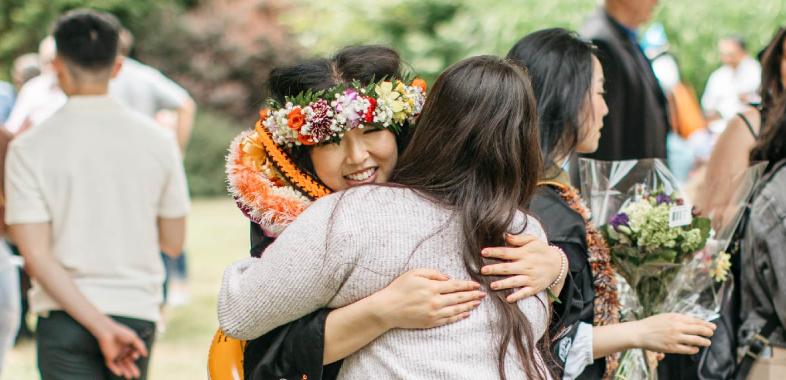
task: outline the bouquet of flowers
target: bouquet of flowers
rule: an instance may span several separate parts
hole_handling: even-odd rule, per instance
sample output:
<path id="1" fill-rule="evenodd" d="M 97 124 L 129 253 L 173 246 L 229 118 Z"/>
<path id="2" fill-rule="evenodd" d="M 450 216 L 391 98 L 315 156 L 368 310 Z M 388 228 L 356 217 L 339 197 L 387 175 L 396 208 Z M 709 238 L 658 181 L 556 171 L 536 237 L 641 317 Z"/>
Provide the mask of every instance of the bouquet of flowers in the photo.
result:
<path id="1" fill-rule="evenodd" d="M 691 207 L 673 193 L 667 194 L 661 190 L 650 192 L 640 183 L 636 188 L 636 194 L 611 219 L 608 224 L 602 225 L 600 229 L 610 248 L 613 265 L 635 293 L 641 308 L 636 317 L 641 318 L 655 314 L 657 309 L 666 298 L 669 286 L 687 258 L 704 247 L 710 234 L 710 219 L 694 216 Z"/>
<path id="2" fill-rule="evenodd" d="M 680 312 L 709 320 L 716 316 L 720 307 L 722 286 L 729 268 L 729 256 L 724 252 L 725 244 L 715 238 L 710 219 L 697 216 L 689 202 L 683 196 L 678 182 L 660 160 L 653 159 L 608 162 L 582 159 L 579 166 L 582 178 L 582 195 L 592 211 L 592 221 L 599 226 L 610 248 L 613 264 L 618 273 L 618 291 L 620 303 L 621 321 L 642 319 L 661 312 Z M 631 350 L 622 355 L 615 379 L 651 379 L 655 376 L 643 350 Z"/>

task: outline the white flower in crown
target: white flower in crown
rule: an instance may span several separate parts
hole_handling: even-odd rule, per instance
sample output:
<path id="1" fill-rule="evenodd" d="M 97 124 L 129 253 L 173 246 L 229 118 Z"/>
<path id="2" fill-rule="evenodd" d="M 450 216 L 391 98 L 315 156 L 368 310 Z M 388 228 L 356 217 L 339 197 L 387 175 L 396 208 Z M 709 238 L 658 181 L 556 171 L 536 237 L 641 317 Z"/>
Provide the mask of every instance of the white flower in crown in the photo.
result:
<path id="1" fill-rule="evenodd" d="M 397 79 L 395 82 L 383 81 L 362 88 L 357 82 L 350 85 L 340 85 L 330 89 L 314 93 L 308 92 L 288 99 L 283 107 L 271 101 L 272 110 L 263 110 L 260 114 L 262 124 L 270 133 L 276 143 L 281 146 L 311 145 L 339 141 L 347 131 L 368 125 L 375 125 L 381 128 L 390 128 L 396 133 L 404 123 L 414 121 L 422 108 L 425 98 L 425 82 L 417 79 L 410 87 Z"/>

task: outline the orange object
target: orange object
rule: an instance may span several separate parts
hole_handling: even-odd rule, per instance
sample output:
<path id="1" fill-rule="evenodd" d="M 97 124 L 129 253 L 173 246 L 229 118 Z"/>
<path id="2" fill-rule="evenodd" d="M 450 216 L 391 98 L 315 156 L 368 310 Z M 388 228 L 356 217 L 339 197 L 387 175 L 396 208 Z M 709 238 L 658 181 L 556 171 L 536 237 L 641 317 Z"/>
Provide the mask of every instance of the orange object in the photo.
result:
<path id="1" fill-rule="evenodd" d="M 427 89 L 427 83 L 422 79 L 420 78 L 416 78 L 412 81 L 411 85 L 414 86 L 421 88 L 424 94 L 425 93 Z"/>
<path id="2" fill-rule="evenodd" d="M 294 130 L 298 130 L 302 127 L 305 122 L 305 118 L 300 107 L 294 107 L 288 115 L 288 124 L 289 128 Z"/>
<path id="3" fill-rule="evenodd" d="M 262 108 L 259 112 L 260 121 L 264 122 L 267 118 L 269 116 L 270 110 L 267 108 Z"/>
<path id="4" fill-rule="evenodd" d="M 679 82 L 672 90 L 669 101 L 670 105 L 673 128 L 681 137 L 687 138 L 696 131 L 705 128 L 707 124 L 697 98 L 693 89 L 681 82 Z"/>
<path id="5" fill-rule="evenodd" d="M 247 342 L 230 337 L 224 334 L 222 330 L 218 329 L 214 335 L 211 344 L 208 355 L 208 380 L 242 380 L 244 377 L 243 364 L 243 354 Z"/>

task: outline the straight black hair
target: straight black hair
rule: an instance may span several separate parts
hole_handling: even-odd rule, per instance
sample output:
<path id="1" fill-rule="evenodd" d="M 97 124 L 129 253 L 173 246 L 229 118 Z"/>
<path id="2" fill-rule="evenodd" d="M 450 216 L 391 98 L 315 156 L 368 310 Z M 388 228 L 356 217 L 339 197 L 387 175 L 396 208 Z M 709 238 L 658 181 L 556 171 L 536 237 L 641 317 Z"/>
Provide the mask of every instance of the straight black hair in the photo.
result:
<path id="1" fill-rule="evenodd" d="M 57 19 L 52 32 L 57 48 L 57 54 L 68 62 L 82 69 L 91 71 L 104 70 L 112 67 L 118 54 L 118 37 L 120 26 L 114 17 L 105 13 L 85 8 L 68 11 Z"/>
<path id="2" fill-rule="evenodd" d="M 592 81 L 592 58 L 596 50 L 592 44 L 579 38 L 576 33 L 560 28 L 551 28 L 532 33 L 519 40 L 508 53 L 506 57 L 526 66 L 531 78 L 537 104 L 540 128 L 540 145 L 546 170 L 556 165 L 555 160 L 573 152 L 581 138 L 582 113 Z"/>

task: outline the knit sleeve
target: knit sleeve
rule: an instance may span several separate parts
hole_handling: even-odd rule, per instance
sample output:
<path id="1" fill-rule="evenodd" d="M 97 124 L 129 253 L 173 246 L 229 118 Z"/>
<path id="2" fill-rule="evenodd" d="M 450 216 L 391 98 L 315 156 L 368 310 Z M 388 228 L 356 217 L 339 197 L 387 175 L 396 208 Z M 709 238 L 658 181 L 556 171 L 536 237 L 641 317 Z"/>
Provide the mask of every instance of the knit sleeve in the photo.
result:
<path id="1" fill-rule="evenodd" d="M 218 300 L 218 317 L 221 328 L 229 335 L 241 339 L 254 339 L 283 324 L 297 319 L 326 306 L 354 267 L 357 253 L 347 228 L 342 226 L 348 217 L 343 216 L 343 208 L 350 204 L 342 202 L 337 208 L 337 196 L 327 196 L 314 203 L 289 226 L 265 251 L 260 258 L 249 258 L 237 262 L 226 268 Z"/>

